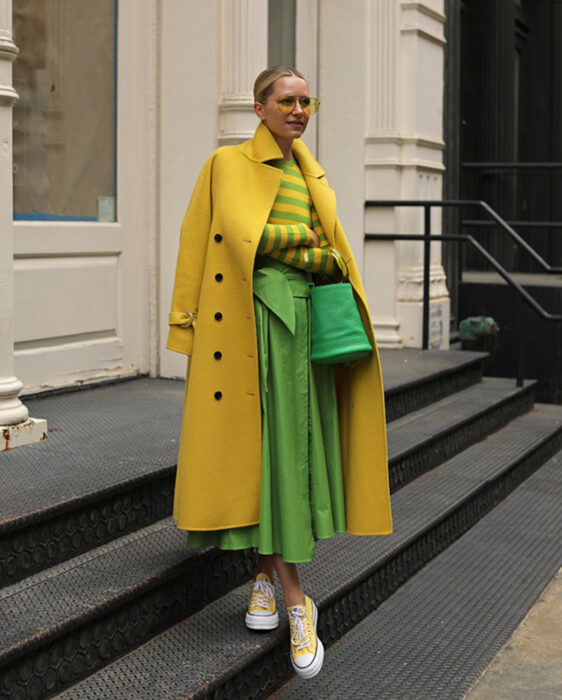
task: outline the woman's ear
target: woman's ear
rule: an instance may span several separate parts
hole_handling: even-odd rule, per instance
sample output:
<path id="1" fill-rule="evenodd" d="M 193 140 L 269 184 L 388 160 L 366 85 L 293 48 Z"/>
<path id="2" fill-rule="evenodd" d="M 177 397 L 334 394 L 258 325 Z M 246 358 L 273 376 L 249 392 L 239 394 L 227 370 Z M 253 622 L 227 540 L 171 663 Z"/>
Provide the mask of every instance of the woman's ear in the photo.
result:
<path id="1" fill-rule="evenodd" d="M 263 104 L 259 102 L 255 102 L 254 105 L 254 110 L 259 119 L 262 120 L 264 119 L 263 110 Z"/>

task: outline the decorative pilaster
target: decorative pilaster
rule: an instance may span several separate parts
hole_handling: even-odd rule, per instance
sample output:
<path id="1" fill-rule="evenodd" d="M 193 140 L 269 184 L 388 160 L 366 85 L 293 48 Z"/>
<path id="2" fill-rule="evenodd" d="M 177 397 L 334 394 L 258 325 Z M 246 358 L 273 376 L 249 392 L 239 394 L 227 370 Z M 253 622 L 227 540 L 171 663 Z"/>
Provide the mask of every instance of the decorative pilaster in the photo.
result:
<path id="1" fill-rule="evenodd" d="M 420 1 L 370 0 L 367 28 L 369 39 L 367 98 L 367 127 L 365 137 L 365 183 L 366 199 L 441 199 L 443 155 L 442 127 L 444 30 L 443 0 Z M 422 339 L 423 246 L 415 242 L 375 242 L 367 243 L 365 253 L 365 272 L 367 293 L 374 316 L 375 334 L 380 345 L 388 347 L 420 347 Z M 433 244 L 430 271 L 430 298 L 434 323 L 430 341 L 434 347 L 448 347 L 449 302 L 439 244 Z M 366 211 L 365 229 L 367 233 L 423 233 L 423 209 L 398 208 L 371 208 Z M 433 211 L 432 233 L 440 233 L 441 212 Z"/>
<path id="2" fill-rule="evenodd" d="M 367 129 L 369 136 L 375 136 L 396 134 L 397 125 L 396 120 L 396 95 L 398 64 L 398 53 L 399 5 L 393 0 L 377 0 L 369 4 L 369 13 L 368 17 L 370 39 L 367 72 L 369 89 Z"/>
<path id="3" fill-rule="evenodd" d="M 45 438 L 47 429 L 45 421 L 37 421 L 28 417 L 28 410 L 17 397 L 22 388 L 22 383 L 14 374 L 13 335 L 13 237 L 12 210 L 12 107 L 18 96 L 12 85 L 12 62 L 18 54 L 18 50 L 13 41 L 11 32 L 12 0 L 0 0 L 0 451 Z"/>
<path id="4" fill-rule="evenodd" d="M 220 18 L 221 30 L 221 80 L 219 132 L 219 145 L 225 145 L 238 143 L 253 136 L 257 123 L 253 108 L 253 83 L 258 74 L 267 67 L 267 0 L 221 0 L 221 14 Z"/>

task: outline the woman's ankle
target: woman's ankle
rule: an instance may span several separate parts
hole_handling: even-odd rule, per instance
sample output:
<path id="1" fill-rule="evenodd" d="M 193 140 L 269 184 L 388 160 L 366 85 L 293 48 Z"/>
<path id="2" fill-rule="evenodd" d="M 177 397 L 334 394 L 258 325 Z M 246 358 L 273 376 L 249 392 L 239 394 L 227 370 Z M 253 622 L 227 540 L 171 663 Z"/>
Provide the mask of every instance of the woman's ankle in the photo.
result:
<path id="1" fill-rule="evenodd" d="M 302 590 L 299 592 L 297 591 L 289 593 L 284 596 L 284 604 L 286 608 L 297 606 L 305 606 L 305 595 Z"/>
<path id="2" fill-rule="evenodd" d="M 253 579 L 255 580 L 259 574 L 264 574 L 268 576 L 268 577 L 272 584 L 274 581 L 274 573 L 275 569 L 272 557 L 264 555 L 259 555 Z"/>

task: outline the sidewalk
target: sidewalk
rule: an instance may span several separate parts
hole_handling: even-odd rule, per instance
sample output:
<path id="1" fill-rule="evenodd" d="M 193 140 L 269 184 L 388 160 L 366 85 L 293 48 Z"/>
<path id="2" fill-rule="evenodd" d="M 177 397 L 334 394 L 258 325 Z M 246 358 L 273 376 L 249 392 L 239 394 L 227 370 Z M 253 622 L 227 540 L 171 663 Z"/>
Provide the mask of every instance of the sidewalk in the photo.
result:
<path id="1" fill-rule="evenodd" d="M 507 642 L 474 685 L 465 696 L 463 700 L 546 700 L 562 699 L 562 567 Z"/>

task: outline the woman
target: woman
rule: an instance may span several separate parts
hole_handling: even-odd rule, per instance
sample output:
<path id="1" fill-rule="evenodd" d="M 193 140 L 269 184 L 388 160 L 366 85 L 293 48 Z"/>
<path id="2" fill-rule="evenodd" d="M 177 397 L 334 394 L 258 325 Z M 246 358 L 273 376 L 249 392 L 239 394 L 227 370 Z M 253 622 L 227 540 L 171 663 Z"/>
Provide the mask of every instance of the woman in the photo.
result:
<path id="1" fill-rule="evenodd" d="M 273 592 L 274 571 L 281 584 L 291 632 L 291 661 L 297 673 L 307 679 L 317 674 L 323 663 L 323 646 L 316 636 L 317 608 L 300 586 L 296 564 L 315 558 L 315 541 L 343 531 L 360 536 L 391 533 L 383 392 L 377 351 L 362 284 L 349 244 L 336 216 L 335 198 L 318 163 L 300 139 L 318 105 L 301 73 L 282 65 L 262 72 L 254 85 L 255 111 L 261 122 L 252 139 L 240 145 L 220 148 L 208 159 L 196 183 L 182 226 L 167 348 L 190 355 L 173 512 L 179 528 L 189 531 L 189 546 L 215 545 L 225 549 L 257 548 L 259 557 L 245 622 L 250 629 L 273 629 L 279 624 Z M 311 366 L 309 335 L 309 279 L 319 274 L 337 279 L 341 276 L 330 250 L 335 248 L 347 262 L 362 319 L 375 352 L 349 367 Z"/>

